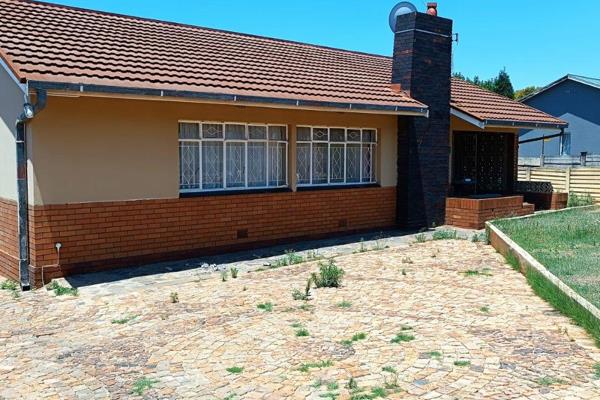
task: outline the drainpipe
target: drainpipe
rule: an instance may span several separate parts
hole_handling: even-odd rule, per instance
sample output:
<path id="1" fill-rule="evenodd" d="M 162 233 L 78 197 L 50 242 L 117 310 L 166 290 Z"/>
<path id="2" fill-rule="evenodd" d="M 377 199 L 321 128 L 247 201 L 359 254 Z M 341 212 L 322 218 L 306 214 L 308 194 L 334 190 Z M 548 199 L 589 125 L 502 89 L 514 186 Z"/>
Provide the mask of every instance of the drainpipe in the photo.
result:
<path id="1" fill-rule="evenodd" d="M 18 202 L 18 225 L 19 247 L 19 267 L 20 285 L 23 291 L 30 290 L 31 287 L 29 273 L 29 240 L 28 217 L 28 190 L 27 161 L 26 124 L 30 120 L 46 106 L 47 94 L 46 90 L 37 90 L 37 101 L 36 105 L 32 105 L 27 98 L 23 107 L 23 111 L 16 121 L 16 149 Z"/>

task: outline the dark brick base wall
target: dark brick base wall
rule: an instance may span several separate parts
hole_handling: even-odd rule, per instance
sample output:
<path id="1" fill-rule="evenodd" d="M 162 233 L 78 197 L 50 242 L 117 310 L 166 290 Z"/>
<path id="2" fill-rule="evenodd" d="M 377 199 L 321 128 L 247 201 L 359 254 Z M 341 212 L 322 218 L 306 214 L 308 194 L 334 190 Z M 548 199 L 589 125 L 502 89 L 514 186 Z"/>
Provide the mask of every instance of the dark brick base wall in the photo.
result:
<path id="1" fill-rule="evenodd" d="M 18 253 L 18 231 L 17 208 L 16 202 L 0 198 L 0 276 L 18 281 L 19 275 L 18 269 L 19 264 Z"/>
<path id="2" fill-rule="evenodd" d="M 31 238 L 31 271 L 38 286 L 41 281 L 41 268 L 44 267 L 44 277 L 46 281 L 54 277 L 109 268 L 129 266 L 164 260 L 184 258 L 224 251 L 256 247 L 260 245 L 287 242 L 298 239 L 323 237 L 327 235 L 393 227 L 396 219 L 396 188 L 360 188 L 350 189 L 202 197 L 182 199 L 152 200 L 55 205 L 33 208 L 30 214 Z M 57 264 L 57 254 L 54 246 L 58 241 L 62 244 L 60 268 Z"/>

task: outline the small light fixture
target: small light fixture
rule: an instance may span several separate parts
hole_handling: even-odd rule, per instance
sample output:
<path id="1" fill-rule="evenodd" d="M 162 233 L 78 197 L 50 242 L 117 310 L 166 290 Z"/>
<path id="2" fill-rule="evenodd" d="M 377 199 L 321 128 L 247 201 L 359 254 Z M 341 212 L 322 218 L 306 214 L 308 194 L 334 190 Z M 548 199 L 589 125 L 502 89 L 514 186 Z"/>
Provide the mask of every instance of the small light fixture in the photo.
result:
<path id="1" fill-rule="evenodd" d="M 33 105 L 29 103 L 27 103 L 24 105 L 23 112 L 23 116 L 27 119 L 31 119 L 33 118 L 35 114 L 35 110 Z"/>

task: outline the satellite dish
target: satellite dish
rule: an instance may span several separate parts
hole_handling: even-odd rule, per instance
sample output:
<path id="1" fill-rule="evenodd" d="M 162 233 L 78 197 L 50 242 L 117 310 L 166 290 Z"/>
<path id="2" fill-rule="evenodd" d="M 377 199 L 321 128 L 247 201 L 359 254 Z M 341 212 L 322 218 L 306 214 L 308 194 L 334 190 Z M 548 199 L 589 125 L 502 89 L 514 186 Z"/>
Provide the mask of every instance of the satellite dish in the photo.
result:
<path id="1" fill-rule="evenodd" d="M 409 2 L 403 1 L 394 6 L 390 13 L 389 20 L 390 29 L 394 32 L 396 32 L 396 22 L 398 16 L 410 13 L 416 12 L 417 8 L 413 4 Z"/>

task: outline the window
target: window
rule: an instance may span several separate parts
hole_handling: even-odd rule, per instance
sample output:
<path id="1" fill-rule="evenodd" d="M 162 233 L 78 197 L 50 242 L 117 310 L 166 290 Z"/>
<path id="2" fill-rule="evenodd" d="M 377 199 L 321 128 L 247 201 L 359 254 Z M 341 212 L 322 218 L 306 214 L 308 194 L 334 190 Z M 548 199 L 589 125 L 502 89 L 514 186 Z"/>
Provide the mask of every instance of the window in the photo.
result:
<path id="1" fill-rule="evenodd" d="M 283 187 L 287 185 L 287 126 L 234 123 L 194 122 L 180 122 L 179 127 L 180 178 L 180 191 L 188 192 Z"/>
<path id="2" fill-rule="evenodd" d="M 341 128 L 313 127 L 297 127 L 297 182 L 299 186 L 321 185 L 367 184 L 376 182 L 376 158 L 377 134 L 375 129 Z"/>

